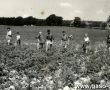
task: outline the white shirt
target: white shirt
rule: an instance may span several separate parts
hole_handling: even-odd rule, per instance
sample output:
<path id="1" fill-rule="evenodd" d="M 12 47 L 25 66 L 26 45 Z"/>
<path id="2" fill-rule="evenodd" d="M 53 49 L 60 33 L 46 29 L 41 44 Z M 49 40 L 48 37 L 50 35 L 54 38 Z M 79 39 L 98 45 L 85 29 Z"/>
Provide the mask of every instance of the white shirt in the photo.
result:
<path id="1" fill-rule="evenodd" d="M 84 40 L 85 42 L 89 42 L 90 41 L 89 37 L 85 37 Z"/>
<path id="2" fill-rule="evenodd" d="M 12 31 L 11 30 L 7 32 L 7 35 L 12 35 Z"/>
<path id="3" fill-rule="evenodd" d="M 20 39 L 20 35 L 18 35 L 16 37 L 18 41 Z"/>

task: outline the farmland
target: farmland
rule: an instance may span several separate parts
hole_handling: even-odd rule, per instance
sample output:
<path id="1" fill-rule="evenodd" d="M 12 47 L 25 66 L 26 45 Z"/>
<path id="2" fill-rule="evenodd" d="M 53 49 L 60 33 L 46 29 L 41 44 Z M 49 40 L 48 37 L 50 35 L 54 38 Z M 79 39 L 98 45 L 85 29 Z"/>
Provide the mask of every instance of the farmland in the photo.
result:
<path id="1" fill-rule="evenodd" d="M 53 27 L 45 26 L 40 27 L 42 26 L 31 26 L 33 27 L 27 26 L 20 26 L 22 27 L 18 26 L 18 27 L 13 26 L 11 27 L 13 34 L 13 40 L 15 36 L 17 31 L 19 31 L 21 35 L 22 41 L 25 42 L 23 41 L 28 42 L 35 42 L 36 40 L 35 41 L 35 36 L 37 35 L 39 31 L 42 31 L 44 36 L 46 35 L 47 28 L 48 30 L 49 28 L 52 32 L 54 36 L 55 40 L 60 40 L 61 36 L 61 32 L 64 30 L 67 31 L 68 36 L 69 35 L 73 35 L 73 37 L 74 41 L 75 41 L 79 42 L 83 40 L 84 34 L 84 33 L 88 33 L 92 42 L 101 41 L 107 40 L 106 39 L 106 35 L 107 31 L 105 30 L 88 29 L 82 28 L 84 29 L 80 28 L 68 27 L 63 27 L 51 26 Z M 0 36 L 0 40 L 4 40 L 5 38 L 6 32 L 7 32 L 6 28 L 9 26 L 0 26 L 0 33 L 1 31 Z"/>
<path id="2" fill-rule="evenodd" d="M 1 82 L 0 90 L 6 90 L 3 88 L 7 88 L 11 86 L 15 86 L 17 90 L 28 90 L 37 90 L 38 87 L 43 88 L 39 90 L 56 90 L 61 89 L 68 85 L 72 88 L 77 84 L 75 83 L 82 79 L 81 83 L 89 85 L 94 84 L 98 84 L 98 85 L 102 84 L 102 80 L 104 85 L 108 84 L 106 85 L 110 84 L 110 64 L 109 59 L 110 61 L 110 56 L 106 48 L 106 39 L 107 31 L 105 30 L 87 29 L 83 28 L 65 27 L 48 27 L 34 26 L 32 27 L 28 26 L 16 27 L 12 26 L 11 28 L 13 33 L 13 42 L 17 31 L 19 31 L 21 35 L 22 41 L 22 46 L 20 47 L 10 46 L 6 46 L 5 42 L 6 26 L 0 26 L 0 37 L 1 41 L 0 48 L 0 63 L 1 69 L 3 69 L 0 73 L 2 77 L 0 77 L 1 81 L 0 84 Z M 35 43 L 36 41 L 35 37 L 38 33 L 40 31 L 44 32 L 43 33 L 45 37 L 46 33 L 46 32 L 47 28 L 51 30 L 54 36 L 56 42 L 52 49 L 45 53 L 45 49 L 37 50 L 35 45 L 31 45 L 28 43 Z M 73 35 L 73 39 L 70 44 L 67 48 L 67 50 L 63 49 L 59 44 L 60 39 L 61 35 L 61 31 L 62 31 L 64 30 L 66 31 L 68 35 Z M 83 53 L 82 49 L 81 49 L 84 33 L 88 33 L 90 37 L 91 41 L 91 47 L 88 53 L 87 54 Z M 27 43 L 30 45 L 25 45 L 25 43 Z M 83 81 L 85 78 L 87 82 Z M 76 90 L 78 89 L 74 89 L 72 90 Z M 28 88 L 30 87 L 31 89 Z M 104 89 L 99 89 L 102 90 Z"/>

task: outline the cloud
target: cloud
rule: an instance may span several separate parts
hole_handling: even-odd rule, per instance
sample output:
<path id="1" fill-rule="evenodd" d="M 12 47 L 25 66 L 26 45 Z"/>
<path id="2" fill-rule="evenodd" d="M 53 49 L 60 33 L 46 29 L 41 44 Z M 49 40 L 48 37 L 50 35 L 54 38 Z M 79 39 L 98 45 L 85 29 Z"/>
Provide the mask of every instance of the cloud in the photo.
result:
<path id="1" fill-rule="evenodd" d="M 73 6 L 69 3 L 67 2 L 64 2 L 60 3 L 60 6 L 63 7 L 71 7 Z"/>
<path id="2" fill-rule="evenodd" d="M 24 12 L 21 10 L 16 11 L 17 14 L 22 14 Z"/>
<path id="3" fill-rule="evenodd" d="M 105 14 L 103 10 L 99 10 L 98 12 L 97 10 L 97 14 Z"/>
<path id="4" fill-rule="evenodd" d="M 17 11 L 16 12 L 17 16 L 22 16 L 24 18 L 28 17 L 30 15 L 26 14 L 28 13 L 23 10 L 19 10 Z"/>
<path id="5" fill-rule="evenodd" d="M 29 16 L 28 14 L 23 14 L 22 17 L 25 18 Z"/>
<path id="6" fill-rule="evenodd" d="M 79 10 L 74 10 L 75 13 L 77 13 L 81 14 L 83 12 Z"/>

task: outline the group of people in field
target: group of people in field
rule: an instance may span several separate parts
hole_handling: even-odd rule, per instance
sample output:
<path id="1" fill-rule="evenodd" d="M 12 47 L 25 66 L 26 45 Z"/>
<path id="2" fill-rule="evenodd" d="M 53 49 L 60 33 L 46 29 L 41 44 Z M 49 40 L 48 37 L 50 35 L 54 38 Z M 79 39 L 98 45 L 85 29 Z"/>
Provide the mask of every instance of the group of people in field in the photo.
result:
<path id="1" fill-rule="evenodd" d="M 46 42 L 43 37 L 42 32 L 39 32 L 38 36 L 36 37 L 37 41 L 37 49 L 43 48 L 44 44 L 46 45 L 46 51 L 47 51 L 52 48 L 54 40 L 54 38 L 50 30 L 47 30 Z M 72 35 L 71 35 L 68 37 L 65 31 L 62 31 L 62 33 L 61 44 L 59 45 L 61 45 L 65 48 L 67 48 L 67 44 L 68 46 L 70 39 L 71 41 Z"/>
<path id="2" fill-rule="evenodd" d="M 37 39 L 37 49 L 39 49 L 44 48 L 44 44 L 46 47 L 46 51 L 47 51 L 52 48 L 54 40 L 54 38 L 51 32 L 52 31 L 48 29 L 47 32 L 46 38 L 44 40 L 44 37 L 42 33 L 43 32 L 39 32 L 37 36 L 38 37 L 34 37 Z M 61 41 L 60 45 L 66 49 L 69 44 L 71 39 L 72 39 L 72 35 L 68 36 L 66 32 L 67 31 L 62 31 L 62 36 L 61 34 L 62 38 L 61 36 Z M 85 33 L 84 37 L 84 41 L 82 47 L 83 51 L 86 53 L 87 53 L 87 49 L 90 44 L 90 39 L 87 33 Z M 11 45 L 12 36 L 12 32 L 10 28 L 8 26 L 7 31 L 7 33 L 6 38 L 8 46 L 9 45 Z M 20 46 L 21 44 L 21 37 L 19 32 L 17 32 L 16 35 L 16 39 L 15 44 Z M 109 51 L 110 48 L 110 34 L 108 34 L 107 39 L 107 47 Z"/>
<path id="3" fill-rule="evenodd" d="M 11 45 L 12 43 L 11 44 L 12 38 L 12 32 L 10 28 L 7 28 L 7 32 L 6 37 L 7 45 Z M 17 32 L 16 35 L 16 43 L 15 41 L 16 45 L 21 45 L 21 41 L 20 37 L 21 37 L 19 32 Z"/>
<path id="4" fill-rule="evenodd" d="M 50 30 L 47 30 L 46 42 L 45 42 L 43 37 L 42 32 L 39 32 L 38 37 L 36 37 L 37 41 L 37 49 L 43 48 L 43 45 L 46 44 L 46 51 L 47 51 L 53 46 L 54 38 Z M 68 36 L 66 32 L 67 31 L 62 31 L 62 36 L 61 34 L 62 38 L 61 36 L 61 41 L 60 45 L 66 49 L 67 47 L 70 43 L 70 40 L 74 37 L 72 35 Z M 84 34 L 84 39 L 82 47 L 84 53 L 87 53 L 88 51 L 88 49 L 90 45 L 91 40 L 90 39 L 87 33 Z M 110 51 L 110 34 L 108 34 L 107 39 L 107 50 Z"/>
<path id="5" fill-rule="evenodd" d="M 46 44 L 46 51 L 50 48 L 52 47 L 54 38 L 50 31 L 51 30 L 47 30 L 46 42 L 44 39 L 42 32 L 39 32 L 38 36 L 36 37 L 37 41 L 37 49 L 43 48 L 44 44 Z"/>
<path id="6" fill-rule="evenodd" d="M 36 37 L 37 41 L 37 49 L 43 48 L 44 44 L 46 44 L 46 50 L 47 52 L 50 48 L 51 50 L 52 45 L 53 47 L 54 38 L 50 30 L 47 30 L 46 42 L 43 37 L 42 32 L 39 32 L 38 36 Z M 71 36 L 68 37 L 65 31 L 62 32 L 61 45 L 65 48 L 67 48 L 67 45 L 69 44 L 69 40 L 73 37 Z"/>
<path id="7" fill-rule="evenodd" d="M 46 51 L 47 51 L 52 48 L 54 40 L 54 38 L 50 30 L 48 29 L 47 31 L 46 40 L 45 40 L 43 35 L 42 32 L 39 32 L 37 36 L 38 37 L 35 37 L 37 41 L 37 49 L 40 49 L 44 47 L 44 43 L 46 46 Z M 65 31 L 62 31 L 61 45 L 65 48 L 67 48 L 67 44 L 68 45 L 70 40 L 72 37 L 72 35 L 71 35 L 68 37 Z M 12 32 L 10 28 L 7 28 L 7 32 L 6 37 L 7 45 L 11 45 L 12 44 L 11 40 L 12 42 Z M 16 35 L 16 42 L 15 40 L 16 45 L 19 45 L 20 47 L 21 43 L 21 37 L 19 32 L 17 32 Z"/>

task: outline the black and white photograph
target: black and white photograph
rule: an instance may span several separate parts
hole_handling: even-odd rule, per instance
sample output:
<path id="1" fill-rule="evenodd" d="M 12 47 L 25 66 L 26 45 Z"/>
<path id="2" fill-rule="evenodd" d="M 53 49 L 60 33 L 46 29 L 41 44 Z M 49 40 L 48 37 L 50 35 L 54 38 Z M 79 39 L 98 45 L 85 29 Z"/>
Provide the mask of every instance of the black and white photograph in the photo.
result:
<path id="1" fill-rule="evenodd" d="M 0 90 L 110 90 L 110 0 L 0 0 Z"/>

